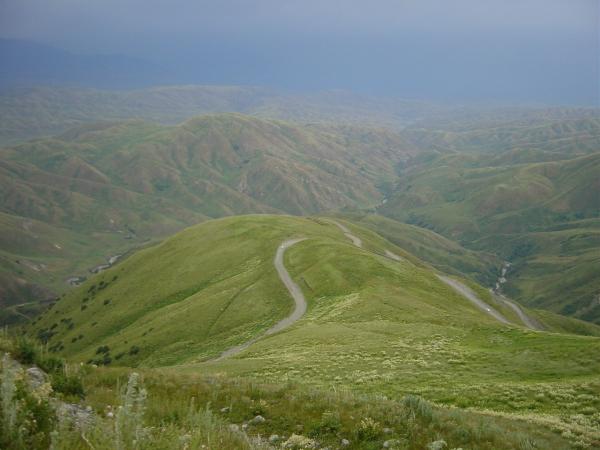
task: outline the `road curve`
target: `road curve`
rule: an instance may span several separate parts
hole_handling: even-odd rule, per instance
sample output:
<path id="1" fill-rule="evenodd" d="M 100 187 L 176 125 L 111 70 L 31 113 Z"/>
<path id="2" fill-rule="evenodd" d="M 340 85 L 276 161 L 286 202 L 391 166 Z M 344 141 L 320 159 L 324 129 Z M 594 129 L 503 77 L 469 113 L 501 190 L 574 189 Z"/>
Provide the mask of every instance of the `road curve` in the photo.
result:
<path id="1" fill-rule="evenodd" d="M 386 249 L 385 252 L 385 256 L 396 261 L 400 261 L 399 262 L 404 260 L 402 257 Z"/>
<path id="2" fill-rule="evenodd" d="M 501 294 L 494 293 L 496 299 L 512 309 L 517 315 L 525 326 L 530 329 L 539 331 L 543 329 L 541 325 L 534 319 L 527 315 L 523 309 L 515 302 L 507 298 Z"/>
<path id="3" fill-rule="evenodd" d="M 307 304 L 304 296 L 300 288 L 292 279 L 289 273 L 285 268 L 283 260 L 284 254 L 287 249 L 295 244 L 305 240 L 307 238 L 299 238 L 284 241 L 278 248 L 274 260 L 274 264 L 279 277 L 294 300 L 295 304 L 295 308 L 291 315 L 283 319 L 270 328 L 261 335 L 251 339 L 242 344 L 233 347 L 225 351 L 213 361 L 218 361 L 234 355 L 244 350 L 264 336 L 270 335 L 280 331 L 288 327 L 300 319 L 305 313 L 307 309 Z"/>
<path id="4" fill-rule="evenodd" d="M 344 233 L 346 237 L 350 239 L 356 247 L 361 248 L 362 248 L 362 240 L 358 237 L 352 234 L 350 230 L 344 225 L 334 220 L 330 220 L 330 222 L 334 224 Z"/>
<path id="5" fill-rule="evenodd" d="M 502 314 L 486 303 L 479 299 L 471 289 L 463 284 L 451 278 L 440 275 L 436 275 L 440 280 L 462 295 L 483 311 L 491 316 L 500 322 L 507 324 L 511 324 Z"/>

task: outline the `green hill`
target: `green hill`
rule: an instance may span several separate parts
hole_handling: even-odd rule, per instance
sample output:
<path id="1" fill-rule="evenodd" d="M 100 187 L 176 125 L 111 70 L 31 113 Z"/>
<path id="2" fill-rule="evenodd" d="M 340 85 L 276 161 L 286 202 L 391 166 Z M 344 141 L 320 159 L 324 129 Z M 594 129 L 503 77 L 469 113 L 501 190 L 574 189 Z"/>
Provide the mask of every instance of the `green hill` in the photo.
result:
<path id="1" fill-rule="evenodd" d="M 485 286 L 493 286 L 500 274 L 503 262 L 495 255 L 491 253 L 464 248 L 460 244 L 430 230 L 425 228 L 397 221 L 381 215 L 358 212 L 350 212 L 346 211 L 337 213 L 335 215 L 372 230 L 395 245 L 414 255 L 443 272 L 474 279 Z"/>
<path id="2" fill-rule="evenodd" d="M 600 209 L 600 153 L 593 154 L 555 161 L 489 166 L 487 156 L 456 154 L 438 156 L 431 160 L 406 167 L 397 184 L 394 192 L 378 210 L 383 215 L 433 230 L 461 243 L 469 249 L 491 252 L 512 263 L 505 290 L 524 304 L 560 312 L 595 322 L 600 321 L 600 306 L 596 299 L 600 286 L 596 275 L 600 269 L 600 256 L 598 252 L 598 213 Z"/>
<path id="3" fill-rule="evenodd" d="M 343 126 L 295 126 L 283 122 L 269 121 L 233 114 L 219 114 L 191 119 L 177 126 L 161 126 L 140 121 L 106 122 L 73 129 L 55 138 L 37 140 L 0 150 L 0 199 L 5 241 L 0 254 L 2 275 L 7 281 L 1 304 L 30 303 L 32 290 L 22 291 L 15 277 L 59 293 L 65 289 L 67 278 L 88 276 L 84 271 L 104 263 L 106 259 L 209 218 L 248 213 L 283 212 L 297 214 L 313 213 L 346 205 L 367 206 L 381 201 L 381 186 L 394 179 L 394 164 L 415 151 L 402 137 L 389 131 Z"/>
<path id="4" fill-rule="evenodd" d="M 345 223 L 363 242 L 359 249 L 330 219 L 259 215 L 212 220 L 186 230 L 156 246 L 137 252 L 120 264 L 96 276 L 62 298 L 30 326 L 29 333 L 46 341 L 50 350 L 77 360 L 101 364 L 151 367 L 176 365 L 178 372 L 224 373 L 278 383 L 290 380 L 312 385 L 344 387 L 364 393 L 375 392 L 395 397 L 414 392 L 438 403 L 493 411 L 497 414 L 520 416 L 541 424 L 551 420 L 574 431 L 582 439 L 591 439 L 594 427 L 582 425 L 570 417 L 598 407 L 600 328 L 588 324 L 586 332 L 597 337 L 554 333 L 566 322 L 576 325 L 577 321 L 548 314 L 538 316 L 547 331 L 531 331 L 493 300 L 488 291 L 469 281 L 464 281 L 490 306 L 505 314 L 511 325 L 502 324 L 442 282 L 431 267 L 367 229 Z M 273 258 L 280 243 L 291 238 L 307 238 L 286 250 L 283 263 L 308 300 L 308 312 L 297 322 L 278 333 L 260 338 L 265 330 L 290 313 L 294 306 L 274 267 Z M 214 361 L 225 349 L 258 338 L 257 342 L 230 358 Z"/>

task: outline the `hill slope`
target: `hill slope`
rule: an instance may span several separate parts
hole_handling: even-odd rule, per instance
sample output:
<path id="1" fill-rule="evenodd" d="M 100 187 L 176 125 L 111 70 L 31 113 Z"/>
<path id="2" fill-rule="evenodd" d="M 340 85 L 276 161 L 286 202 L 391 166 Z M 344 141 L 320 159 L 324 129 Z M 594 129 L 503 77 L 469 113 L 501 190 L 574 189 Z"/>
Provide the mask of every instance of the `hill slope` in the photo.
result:
<path id="1" fill-rule="evenodd" d="M 0 202 L 7 245 L 2 247 L 3 270 L 11 288 L 3 297 L 2 304 L 26 303 L 33 298 L 23 295 L 11 273 L 22 272 L 19 278 L 61 292 L 68 278 L 86 276 L 84 270 L 104 263 L 105 259 L 208 218 L 247 213 L 283 212 L 305 214 L 347 205 L 368 206 L 381 200 L 381 186 L 394 178 L 394 164 L 416 151 L 400 136 L 389 131 L 350 127 L 302 127 L 233 114 L 196 117 L 178 126 L 160 126 L 139 121 L 109 122 L 77 128 L 55 138 L 38 140 L 0 150 Z M 8 245 L 16 239 L 27 245 Z"/>
<path id="2" fill-rule="evenodd" d="M 292 379 L 307 383 L 350 387 L 359 391 L 385 393 L 392 396 L 415 392 L 438 402 L 522 414 L 542 420 L 542 413 L 554 416 L 581 413 L 586 408 L 597 408 L 600 338 L 527 330 L 515 316 L 508 316 L 483 288 L 464 280 L 480 298 L 507 316 L 512 326 L 499 322 L 440 280 L 429 266 L 368 230 L 344 223 L 363 244 L 358 248 L 330 219 L 271 216 L 246 216 L 209 221 L 183 231 L 159 245 L 136 253 L 118 266 L 101 273 L 62 299 L 31 326 L 30 332 L 47 341 L 50 349 L 75 359 L 113 365 L 169 366 L 177 364 L 181 370 L 249 376 L 275 382 Z M 309 302 L 307 312 L 301 319 L 279 333 L 263 337 L 237 355 L 220 361 L 213 361 L 222 351 L 261 336 L 267 329 L 292 311 L 294 305 L 272 262 L 279 244 L 290 238 L 307 238 L 286 250 L 283 263 Z M 581 403 L 565 403 L 550 394 L 560 387 L 581 395 Z M 590 333 L 600 336 L 600 328 L 589 326 Z M 562 425 L 577 428 L 566 416 Z M 552 330 L 552 319 L 544 322 L 545 329 Z M 591 437 L 590 428 L 579 432 Z M 386 258 L 386 250 L 396 256 Z"/>
<path id="3" fill-rule="evenodd" d="M 561 312 L 592 321 L 600 322 L 600 306 L 596 298 L 600 288 L 599 280 L 594 274 L 600 270 L 600 255 L 598 251 L 598 214 L 600 210 L 600 152 L 587 155 L 561 159 L 557 161 L 496 165 L 490 165 L 488 156 L 457 154 L 439 156 L 429 161 L 406 166 L 394 192 L 378 210 L 381 214 L 434 230 L 472 249 L 489 251 L 511 262 L 506 291 L 526 304 Z"/>

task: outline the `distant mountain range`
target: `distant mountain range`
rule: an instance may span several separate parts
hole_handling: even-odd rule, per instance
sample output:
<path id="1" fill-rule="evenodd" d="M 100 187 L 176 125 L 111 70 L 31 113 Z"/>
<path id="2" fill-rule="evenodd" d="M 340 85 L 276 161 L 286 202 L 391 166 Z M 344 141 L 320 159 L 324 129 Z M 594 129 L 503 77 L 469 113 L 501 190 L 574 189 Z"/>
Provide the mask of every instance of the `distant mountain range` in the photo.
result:
<path id="1" fill-rule="evenodd" d="M 266 118 L 289 120 L 302 123 L 318 123 L 368 125 L 379 128 L 385 127 L 397 130 L 416 121 L 446 113 L 456 107 L 423 101 L 377 98 L 336 91 L 307 94 L 299 94 L 258 87 L 234 86 L 209 86 L 187 85 L 158 87 L 134 90 L 102 90 L 89 88 L 59 87 L 25 87 L 0 90 L 0 143 L 13 143 L 21 140 L 61 133 L 74 126 L 105 120 L 119 120 L 135 118 L 166 124 L 176 124 L 196 115 L 208 113 L 235 112 Z"/>

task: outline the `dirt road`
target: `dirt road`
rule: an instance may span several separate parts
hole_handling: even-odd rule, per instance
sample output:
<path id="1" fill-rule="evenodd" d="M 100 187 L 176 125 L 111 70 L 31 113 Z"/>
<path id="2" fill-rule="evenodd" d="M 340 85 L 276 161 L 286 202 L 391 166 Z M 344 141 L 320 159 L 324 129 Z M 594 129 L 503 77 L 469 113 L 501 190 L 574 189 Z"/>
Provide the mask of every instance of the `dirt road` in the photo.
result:
<path id="1" fill-rule="evenodd" d="M 336 225 L 345 235 L 347 237 L 352 241 L 354 245 L 360 248 L 362 248 L 362 240 L 358 237 L 352 234 L 350 230 L 344 225 L 336 221 L 330 219 L 331 223 L 332 223 Z"/>
<path id="2" fill-rule="evenodd" d="M 475 293 L 467 286 L 451 278 L 445 276 L 437 275 L 439 279 L 469 300 L 476 306 L 500 322 L 507 324 L 511 324 L 502 314 L 486 303 L 477 297 Z"/>
<path id="3" fill-rule="evenodd" d="M 292 297 L 295 303 L 295 308 L 292 314 L 277 323 L 262 334 L 244 343 L 226 350 L 215 360 L 218 361 L 234 355 L 244 350 L 264 336 L 270 335 L 280 331 L 290 326 L 301 318 L 305 313 L 307 308 L 307 304 L 304 296 L 300 288 L 292 279 L 289 273 L 285 268 L 283 260 L 284 254 L 287 249 L 297 243 L 306 239 L 304 238 L 298 238 L 285 241 L 278 247 L 274 260 L 274 264 L 279 277 Z"/>

